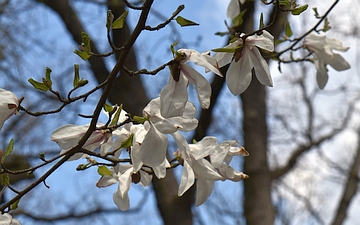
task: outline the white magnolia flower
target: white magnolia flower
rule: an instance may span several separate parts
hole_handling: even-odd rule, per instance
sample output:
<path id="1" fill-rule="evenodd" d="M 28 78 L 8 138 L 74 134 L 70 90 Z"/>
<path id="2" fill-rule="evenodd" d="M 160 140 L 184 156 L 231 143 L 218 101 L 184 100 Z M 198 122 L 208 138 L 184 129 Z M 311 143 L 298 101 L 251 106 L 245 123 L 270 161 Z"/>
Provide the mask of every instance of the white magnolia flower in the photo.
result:
<path id="1" fill-rule="evenodd" d="M 233 19 L 240 14 L 240 3 L 243 4 L 245 3 L 245 0 L 230 0 L 230 2 L 227 9 L 227 17 L 231 19 Z"/>
<path id="2" fill-rule="evenodd" d="M 344 47 L 341 42 L 335 39 L 325 38 L 327 37 L 323 35 L 319 35 L 315 33 L 310 33 L 304 40 L 304 46 L 310 51 L 314 53 L 313 61 L 315 65 L 317 71 L 317 75 L 316 77 L 319 88 L 322 89 L 324 88 L 328 80 L 328 77 L 326 65 L 328 64 L 336 70 L 341 71 L 351 68 L 349 64 L 341 55 L 334 53 L 333 54 L 333 50 L 343 51 L 347 51 L 350 47 Z"/>
<path id="3" fill-rule="evenodd" d="M 172 134 L 175 140 L 182 158 L 183 158 L 183 170 L 178 191 L 178 195 L 181 196 L 195 183 L 195 177 L 198 181 L 196 189 L 196 205 L 202 204 L 212 192 L 214 181 L 222 179 L 222 176 L 217 173 L 215 168 L 205 158 L 201 158 L 200 155 L 193 155 L 189 145 L 184 138 L 178 131 Z M 207 143 L 211 145 L 212 140 L 208 140 Z M 213 148 L 210 145 L 209 149 Z"/>
<path id="4" fill-rule="evenodd" d="M 178 130 L 186 131 L 190 131 L 195 129 L 198 124 L 198 120 L 194 118 L 196 111 L 196 109 L 194 105 L 188 101 L 187 101 L 185 106 L 180 115 L 166 118 L 163 117 L 161 111 L 161 101 L 159 97 L 150 101 L 143 111 L 143 114 L 149 118 L 149 121 L 153 123 L 157 130 L 164 134 L 168 134 L 173 133 Z"/>
<path id="5" fill-rule="evenodd" d="M 62 150 L 60 153 L 61 154 L 69 150 L 73 147 L 77 145 L 79 141 L 84 135 L 88 129 L 89 125 L 78 126 L 70 124 L 67 124 L 55 130 L 52 134 L 50 138 L 53 141 L 57 143 Z M 84 144 L 83 148 L 93 152 L 95 149 L 108 142 L 112 143 L 112 138 L 111 133 L 101 130 L 95 130 L 90 136 L 88 140 Z M 77 153 L 68 159 L 70 161 L 75 160 L 80 158 L 85 154 L 81 153 Z M 106 145 L 103 147 L 109 148 L 112 146 Z M 101 150 L 101 152 L 105 152 L 108 150 Z"/>
<path id="6" fill-rule="evenodd" d="M 152 123 L 147 120 L 144 124 L 140 124 L 134 125 L 131 123 L 126 124 L 122 127 L 113 132 L 113 134 L 116 139 L 113 145 L 113 149 L 117 149 L 126 140 L 133 134 L 130 154 L 134 171 L 134 172 L 138 172 L 142 167 L 145 163 L 148 166 L 152 167 L 155 174 L 159 179 L 164 178 L 166 174 L 166 167 L 171 166 L 166 158 L 167 141 L 168 142 L 166 135 L 163 134 L 156 130 L 156 129 Z"/>
<path id="7" fill-rule="evenodd" d="M 112 176 L 106 175 L 102 176 L 99 180 L 96 185 L 100 188 L 109 186 L 118 182 L 119 182 L 118 188 L 113 195 L 113 200 L 120 210 L 125 211 L 129 209 L 130 205 L 130 201 L 128 193 L 131 183 L 138 183 L 144 186 L 149 186 L 152 180 L 152 176 L 145 172 L 141 170 L 137 172 L 134 171 L 133 165 L 127 164 L 117 164 L 114 168 L 110 169 Z"/>
<path id="8" fill-rule="evenodd" d="M 268 65 L 258 49 L 258 47 L 265 50 L 270 52 L 274 51 L 274 37 L 268 32 L 264 30 L 261 35 L 256 34 L 252 36 L 247 37 L 244 45 L 243 40 L 240 35 L 239 39 L 232 43 L 226 46 L 225 48 L 240 48 L 235 53 L 219 52 L 214 55 L 217 60 L 220 68 L 221 67 L 231 63 L 226 74 L 226 80 L 228 87 L 232 94 L 236 95 L 240 94 L 245 91 L 250 84 L 252 77 L 252 69 L 254 69 L 257 78 L 261 84 L 272 87 L 273 85 Z"/>
<path id="9" fill-rule="evenodd" d="M 0 87 L 0 131 L 5 121 L 14 114 L 18 114 L 19 113 L 17 110 L 17 109 L 19 105 L 19 101 L 16 95 L 13 93 L 4 89 L 1 89 Z"/>
<path id="10" fill-rule="evenodd" d="M 206 72 L 212 71 L 222 77 L 222 75 L 217 66 L 217 62 L 213 57 L 209 56 L 209 52 L 200 53 L 195 50 L 189 49 L 179 49 L 175 55 L 175 57 L 179 57 L 179 63 L 178 68 L 174 68 L 176 72 L 172 71 L 172 73 L 178 73 L 170 77 L 169 83 L 163 88 L 160 94 L 161 102 L 161 110 L 162 116 L 166 118 L 181 115 L 188 99 L 187 86 L 188 82 L 189 82 L 195 85 L 198 94 L 198 98 L 202 108 L 207 109 L 210 105 L 211 87 L 208 81 L 197 71 L 187 64 L 188 62 L 192 62 L 200 66 L 204 67 Z"/>
<path id="11" fill-rule="evenodd" d="M 195 144 L 188 144 L 183 136 L 176 131 L 173 135 L 179 149 L 176 155 L 177 158 L 181 158 L 183 163 L 183 171 L 180 183 L 178 194 L 180 196 L 188 190 L 193 185 L 195 178 L 197 179 L 196 190 L 196 206 L 203 204 L 210 195 L 212 191 L 215 181 L 220 180 L 224 181 L 225 180 L 239 181 L 248 178 L 248 175 L 233 169 L 229 164 L 233 156 L 239 155 L 240 156 L 245 156 L 249 155 L 243 147 L 235 147 L 238 143 L 235 141 L 226 141 L 218 145 L 216 137 L 205 137 L 200 141 Z"/>
<path id="12" fill-rule="evenodd" d="M 21 225 L 21 223 L 16 219 L 12 218 L 12 216 L 10 214 L 6 213 L 2 214 L 0 214 L 0 225 Z"/>

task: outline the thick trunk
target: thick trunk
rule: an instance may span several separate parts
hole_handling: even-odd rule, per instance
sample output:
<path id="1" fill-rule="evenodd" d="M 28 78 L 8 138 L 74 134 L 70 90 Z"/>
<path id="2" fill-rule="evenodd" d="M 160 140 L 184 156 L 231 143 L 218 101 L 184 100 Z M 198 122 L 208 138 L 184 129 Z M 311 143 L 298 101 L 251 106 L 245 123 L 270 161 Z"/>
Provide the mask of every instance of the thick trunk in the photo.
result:
<path id="1" fill-rule="evenodd" d="M 271 198 L 271 175 L 267 161 L 267 140 L 266 105 L 266 94 L 265 87 L 259 83 L 255 77 L 253 77 L 253 81 L 249 87 L 241 96 L 243 107 L 243 114 L 244 146 L 250 154 L 250 156 L 246 158 L 244 165 L 244 172 L 250 176 L 250 178 L 244 181 L 244 194 L 245 198 L 244 205 L 244 209 L 246 220 L 248 225 L 253 225 L 264 224 L 269 225 L 274 223 L 274 211 Z"/>

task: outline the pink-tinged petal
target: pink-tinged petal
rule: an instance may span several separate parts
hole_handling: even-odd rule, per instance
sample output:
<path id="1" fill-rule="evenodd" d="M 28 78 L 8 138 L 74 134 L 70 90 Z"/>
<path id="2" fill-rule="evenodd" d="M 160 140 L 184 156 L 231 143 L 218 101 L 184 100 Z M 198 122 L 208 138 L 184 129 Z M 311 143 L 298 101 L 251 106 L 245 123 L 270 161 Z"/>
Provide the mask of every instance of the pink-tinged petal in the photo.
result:
<path id="1" fill-rule="evenodd" d="M 182 174 L 180 181 L 179 189 L 178 192 L 178 196 L 181 196 L 194 184 L 195 180 L 195 176 L 193 171 L 191 167 L 187 161 L 185 160 L 184 162 Z"/>
<path id="2" fill-rule="evenodd" d="M 274 51 L 274 38 L 270 33 L 265 30 L 263 30 L 261 35 L 258 35 L 256 34 L 247 38 L 245 42 L 245 43 L 247 46 L 252 45 L 256 46 L 267 51 L 272 52 Z"/>
<path id="3" fill-rule="evenodd" d="M 239 16 L 240 10 L 240 4 L 239 0 L 231 0 L 227 8 L 227 17 L 230 19 L 234 19 L 238 14 Z"/>
<path id="4" fill-rule="evenodd" d="M 214 186 L 214 181 L 202 179 L 197 179 L 196 188 L 196 206 L 198 206 L 204 203 L 211 194 Z"/>
<path id="5" fill-rule="evenodd" d="M 335 70 L 340 71 L 346 70 L 350 68 L 350 65 L 341 55 L 337 54 L 333 54 L 333 57 L 331 58 L 332 59 L 326 62 L 335 69 Z"/>
<path id="6" fill-rule="evenodd" d="M 268 65 L 264 58 L 261 55 L 259 51 L 256 47 L 255 47 L 248 51 L 248 52 L 254 68 L 255 72 L 255 74 L 260 83 L 264 85 L 272 87 L 273 85 L 272 79 L 270 73 Z"/>
<path id="7" fill-rule="evenodd" d="M 199 102 L 200 102 L 203 109 L 208 109 L 210 105 L 211 90 L 211 86 L 207 80 L 199 73 L 194 69 L 188 65 L 182 63 L 181 68 L 181 74 L 183 74 L 190 82 L 196 86 L 196 88 L 198 95 Z"/>
<path id="8" fill-rule="evenodd" d="M 121 197 L 119 189 L 117 189 L 117 190 L 113 195 L 113 199 L 118 208 L 122 211 L 125 211 L 129 209 L 130 207 L 130 201 L 129 197 L 127 193 L 123 196 Z"/>
<path id="9" fill-rule="evenodd" d="M 190 160 L 189 154 L 190 150 L 189 146 L 186 140 L 181 133 L 177 131 L 177 132 L 172 133 L 172 135 L 177 145 L 182 156 L 185 160 Z"/>
<path id="10" fill-rule="evenodd" d="M 209 53 L 210 52 L 206 52 L 202 54 L 201 55 L 198 51 L 191 49 L 179 49 L 178 52 L 180 52 L 185 53 L 186 57 L 185 59 L 180 62 L 181 64 L 182 65 L 183 65 L 188 62 L 194 62 L 195 64 L 204 67 L 206 71 L 207 70 L 211 71 L 220 76 L 222 76 L 222 75 L 218 68 L 214 66 L 217 66 L 217 61 L 212 57 L 208 55 Z"/>
<path id="11" fill-rule="evenodd" d="M 229 89 L 233 95 L 238 95 L 245 91 L 250 84 L 252 77 L 251 68 L 252 70 L 252 65 L 247 54 L 245 54 L 240 58 L 238 62 L 233 61 L 230 65 L 228 70 L 226 74 L 226 82 Z M 245 50 L 247 48 L 244 48 L 243 51 Z"/>
<path id="12" fill-rule="evenodd" d="M 183 111 L 184 111 L 185 105 L 188 99 L 188 94 L 186 86 L 187 85 L 185 80 L 183 76 L 181 74 L 179 77 L 179 81 L 175 81 L 170 75 L 170 78 L 169 83 L 161 90 L 160 97 L 160 107 L 161 115 L 166 118 L 175 116 L 179 116 L 182 115 Z"/>
<path id="13" fill-rule="evenodd" d="M 13 93 L 4 89 L 0 88 L 0 130 L 1 130 L 4 123 L 7 119 L 13 115 L 18 113 L 17 108 L 19 104 L 19 102 L 17 96 Z"/>
<path id="14" fill-rule="evenodd" d="M 243 179 L 247 179 L 249 176 L 241 172 L 235 170 L 231 167 L 227 165 L 223 164 L 220 168 L 217 168 L 218 172 L 224 177 L 222 178 L 230 180 L 237 182 Z"/>
<path id="15" fill-rule="evenodd" d="M 153 167 L 161 165 L 163 163 L 166 156 L 166 152 L 168 141 L 167 137 L 156 129 L 153 124 L 146 121 L 144 125 L 147 126 L 148 123 L 149 125 L 148 132 L 144 140 L 141 145 L 140 152 L 140 157 L 143 163 L 149 166 Z"/>
<path id="16" fill-rule="evenodd" d="M 56 142 L 59 146 L 61 148 L 65 150 L 67 150 L 78 144 L 78 142 L 82 136 L 87 132 L 88 126 L 78 126 L 70 124 L 67 124 L 56 129 L 52 134 L 50 138 L 50 140 Z"/>

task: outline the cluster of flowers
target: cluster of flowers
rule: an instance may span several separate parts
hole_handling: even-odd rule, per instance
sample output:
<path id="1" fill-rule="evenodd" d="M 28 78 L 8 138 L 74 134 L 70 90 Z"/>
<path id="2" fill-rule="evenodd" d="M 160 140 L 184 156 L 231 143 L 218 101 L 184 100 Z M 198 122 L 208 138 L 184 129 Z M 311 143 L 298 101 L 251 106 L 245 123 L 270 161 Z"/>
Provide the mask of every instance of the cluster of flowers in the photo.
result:
<path id="1" fill-rule="evenodd" d="M 197 127 L 198 121 L 194 118 L 196 110 L 194 105 L 188 101 L 187 87 L 189 82 L 195 85 L 201 107 L 206 109 L 210 106 L 211 86 L 207 80 L 187 63 L 192 62 L 222 77 L 219 68 L 230 64 L 225 78 L 230 91 L 235 95 L 240 94 L 246 90 L 252 79 L 252 69 L 254 69 L 257 78 L 262 85 L 273 86 L 268 65 L 262 56 L 258 48 L 268 51 L 274 51 L 273 37 L 268 31 L 262 31 L 262 33 L 247 37 L 244 43 L 243 34 L 239 35 L 238 39 L 226 46 L 229 51 L 219 52 L 212 57 L 208 52 L 202 53 L 188 49 L 180 49 L 174 53 L 174 64 L 168 84 L 161 90 L 160 97 L 154 99 L 143 109 L 144 122 L 139 124 L 127 123 L 115 130 L 103 129 L 95 130 L 82 148 L 93 151 L 99 148 L 101 155 L 106 156 L 111 152 L 112 157 L 119 158 L 121 153 L 120 146 L 131 138 L 132 143 L 128 148 L 132 164 L 119 164 L 110 169 L 112 175 L 103 175 L 96 185 L 99 187 L 104 187 L 119 182 L 119 188 L 114 194 L 114 201 L 120 210 L 126 210 L 130 207 L 128 193 L 131 182 L 138 183 L 145 186 L 150 185 L 153 173 L 159 179 L 165 177 L 167 168 L 171 167 L 166 157 L 168 142 L 168 135 L 172 135 L 179 149 L 174 153 L 178 162 L 184 166 L 178 194 L 183 195 L 194 183 L 197 178 L 197 191 L 196 204 L 201 205 L 211 193 L 214 181 L 219 180 L 227 180 L 239 181 L 249 176 L 233 169 L 229 164 L 233 156 L 247 156 L 248 154 L 243 147 L 235 147 L 239 144 L 235 141 L 228 141 L 218 144 L 216 137 L 206 137 L 194 144 L 188 144 L 185 139 L 179 131 L 191 131 Z M 328 79 L 326 64 L 330 65 L 337 70 L 345 70 L 351 66 L 338 54 L 334 54 L 332 50 L 346 51 L 348 48 L 342 46 L 341 42 L 312 33 L 305 38 L 304 47 L 315 54 L 313 60 L 317 70 L 317 81 L 320 88 L 324 87 Z M 61 148 L 63 153 L 75 146 L 88 129 L 88 125 L 81 126 L 71 125 L 65 125 L 54 131 L 51 136 L 51 140 L 56 142 Z M 11 92 L 0 88 L 0 130 L 5 120 L 12 115 L 18 113 L 19 99 Z M 75 160 L 86 156 L 82 153 L 77 153 L 68 160 Z M 126 111 L 121 111 L 120 122 L 127 121 Z M 97 127 L 103 127 L 102 123 Z M 237 5 L 239 1 L 234 1 Z"/>

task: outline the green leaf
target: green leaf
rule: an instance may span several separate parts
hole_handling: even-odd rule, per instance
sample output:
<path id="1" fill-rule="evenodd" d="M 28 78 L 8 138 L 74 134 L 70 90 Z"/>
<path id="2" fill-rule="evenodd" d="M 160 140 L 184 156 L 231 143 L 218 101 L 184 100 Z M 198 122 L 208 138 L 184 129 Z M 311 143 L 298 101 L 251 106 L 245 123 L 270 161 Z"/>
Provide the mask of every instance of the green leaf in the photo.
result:
<path id="1" fill-rule="evenodd" d="M 76 87 L 77 88 L 84 86 L 88 83 L 88 80 L 82 79 L 78 82 L 78 83 Z"/>
<path id="2" fill-rule="evenodd" d="M 14 203 L 10 205 L 10 209 L 13 210 L 14 210 L 18 208 L 18 205 L 20 201 L 20 199 L 18 199 L 18 200 L 14 202 Z"/>
<path id="3" fill-rule="evenodd" d="M 14 139 L 12 138 L 9 143 L 6 150 L 4 155 L 2 159 L 2 162 L 3 164 L 7 156 L 11 154 L 13 150 L 14 144 Z"/>
<path id="4" fill-rule="evenodd" d="M 115 29 L 120 29 L 124 27 L 125 21 L 129 11 L 127 9 L 123 14 L 118 17 L 112 24 L 112 28 Z"/>
<path id="5" fill-rule="evenodd" d="M 234 18 L 233 19 L 232 21 L 233 27 L 238 27 L 242 25 L 243 21 L 243 17 L 245 14 L 247 10 L 246 9 L 242 11 Z"/>
<path id="6" fill-rule="evenodd" d="M 79 66 L 78 64 L 74 64 L 74 74 L 73 87 L 76 88 L 80 80 L 79 71 Z"/>
<path id="7" fill-rule="evenodd" d="M 259 29 L 261 29 L 265 26 L 263 20 L 263 13 L 261 13 L 260 18 Z"/>
<path id="8" fill-rule="evenodd" d="M 134 134 L 132 133 L 127 140 L 123 141 L 120 146 L 119 149 L 123 148 L 127 148 L 132 146 Z"/>
<path id="9" fill-rule="evenodd" d="M 299 15 L 303 12 L 308 8 L 308 4 L 306 4 L 304 5 L 299 7 L 294 9 L 294 10 L 291 11 L 292 15 Z"/>
<path id="10" fill-rule="evenodd" d="M 134 116 L 133 119 L 135 121 L 142 124 L 143 123 L 149 119 L 146 117 Z"/>
<path id="11" fill-rule="evenodd" d="M 238 46 L 234 48 L 219 48 L 213 49 L 210 51 L 217 52 L 223 52 L 230 53 L 234 53 L 238 50 L 242 48 L 242 46 Z"/>
<path id="12" fill-rule="evenodd" d="M 177 16 L 179 17 L 175 17 L 177 18 L 175 19 L 178 24 L 182 27 L 187 26 L 196 26 L 200 24 L 197 23 L 192 21 L 180 16 Z"/>
<path id="13" fill-rule="evenodd" d="M 315 7 L 313 8 L 312 8 L 315 14 L 315 17 L 319 17 L 319 14 L 316 7 Z"/>
<path id="14" fill-rule="evenodd" d="M 1 185 L 2 185 L 6 186 L 10 184 L 10 179 L 7 173 L 2 173 L 4 174 L 0 174 L 0 181 Z"/>
<path id="15" fill-rule="evenodd" d="M 121 104 L 118 108 L 115 114 L 113 119 L 110 124 L 110 126 L 116 125 L 118 123 L 120 114 L 121 114 L 122 109 L 123 105 Z"/>
<path id="16" fill-rule="evenodd" d="M 227 31 L 225 32 L 217 32 L 214 34 L 222 37 L 229 34 L 229 32 Z"/>
<path id="17" fill-rule="evenodd" d="M 323 32 L 325 32 L 331 29 L 330 23 L 328 19 L 326 17 L 324 21 Z"/>
<path id="18" fill-rule="evenodd" d="M 292 30 L 288 21 L 286 21 L 285 28 L 285 34 L 287 37 L 291 37 L 293 34 Z"/>
<path id="19" fill-rule="evenodd" d="M 45 79 L 43 79 L 43 83 L 50 89 L 52 88 L 52 83 L 50 73 L 51 75 L 52 70 L 48 67 L 46 67 Z"/>
<path id="20" fill-rule="evenodd" d="M 82 38 L 82 42 L 88 53 L 92 52 L 91 51 L 90 38 L 90 37 L 86 32 L 82 32 L 81 34 Z"/>
<path id="21" fill-rule="evenodd" d="M 27 80 L 29 81 L 28 82 L 34 86 L 34 88 L 42 91 L 47 91 L 49 89 L 47 85 L 42 82 L 40 82 L 36 81 L 31 78 Z"/>
<path id="22" fill-rule="evenodd" d="M 109 113 L 112 112 L 113 108 L 113 106 L 109 105 L 111 104 L 105 103 L 103 107 L 105 111 Z"/>
<path id="23" fill-rule="evenodd" d="M 74 53 L 78 55 L 78 56 L 84 60 L 86 60 L 90 58 L 92 56 L 86 52 L 82 51 L 76 49 L 75 51 L 74 49 Z"/>
<path id="24" fill-rule="evenodd" d="M 100 165 L 99 167 L 98 165 L 98 174 L 99 174 L 103 176 L 107 175 L 108 176 L 112 176 L 112 172 L 105 166 L 104 165 Z"/>
<path id="25" fill-rule="evenodd" d="M 285 6 L 290 7 L 291 5 L 289 0 L 279 0 L 279 5 L 281 6 Z"/>
<path id="26" fill-rule="evenodd" d="M 176 52 L 175 47 L 178 43 L 178 41 L 174 42 L 173 44 L 171 44 L 170 48 L 173 54 L 174 55 L 177 51 Z"/>

